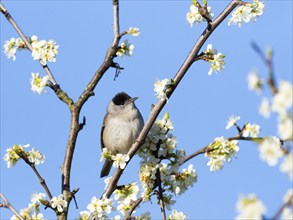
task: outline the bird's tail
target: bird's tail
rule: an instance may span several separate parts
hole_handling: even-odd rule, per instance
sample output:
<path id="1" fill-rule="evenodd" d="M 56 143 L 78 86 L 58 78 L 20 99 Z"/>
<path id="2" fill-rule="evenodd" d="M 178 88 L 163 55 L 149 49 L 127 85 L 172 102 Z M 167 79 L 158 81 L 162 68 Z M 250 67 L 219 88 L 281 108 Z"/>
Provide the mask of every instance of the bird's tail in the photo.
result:
<path id="1" fill-rule="evenodd" d="M 113 162 L 114 161 L 106 160 L 101 171 L 100 176 L 101 178 L 107 176 L 108 176 L 109 173 L 111 169 Z"/>

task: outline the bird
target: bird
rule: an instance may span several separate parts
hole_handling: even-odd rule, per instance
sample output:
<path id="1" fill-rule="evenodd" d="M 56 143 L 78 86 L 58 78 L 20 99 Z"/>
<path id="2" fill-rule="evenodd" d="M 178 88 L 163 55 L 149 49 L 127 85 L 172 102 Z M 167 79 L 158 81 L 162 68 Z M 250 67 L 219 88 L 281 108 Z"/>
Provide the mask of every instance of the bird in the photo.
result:
<path id="1" fill-rule="evenodd" d="M 106 114 L 104 118 L 103 123 L 101 130 L 101 134 L 100 138 L 101 142 L 101 149 L 106 148 L 111 151 L 111 155 L 122 154 L 127 154 L 130 148 L 137 138 L 141 131 L 144 125 L 144 121 L 142 116 L 139 110 L 136 106 L 134 102 L 138 97 L 131 98 L 128 94 L 124 92 L 120 92 L 115 95 L 109 103 L 108 105 Z M 102 168 L 100 175 L 101 178 L 107 176 L 112 168 L 113 161 L 109 159 L 106 159 Z"/>

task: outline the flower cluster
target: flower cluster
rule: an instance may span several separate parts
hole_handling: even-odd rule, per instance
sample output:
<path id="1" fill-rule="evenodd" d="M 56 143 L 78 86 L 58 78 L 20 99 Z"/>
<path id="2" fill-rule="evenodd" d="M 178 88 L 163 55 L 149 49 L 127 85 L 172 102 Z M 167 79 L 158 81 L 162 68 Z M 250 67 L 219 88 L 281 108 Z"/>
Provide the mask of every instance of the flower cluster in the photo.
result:
<path id="1" fill-rule="evenodd" d="M 205 60 L 211 64 L 210 71 L 209 69 L 208 75 L 211 75 L 213 71 L 217 73 L 223 70 L 225 63 L 224 61 L 225 55 L 221 54 L 223 53 L 218 53 L 218 51 L 217 50 L 212 48 L 212 44 L 208 44 L 207 48 L 204 52 L 204 53 L 206 56 Z"/>
<path id="2" fill-rule="evenodd" d="M 44 200 L 46 196 L 44 193 L 36 193 L 32 195 L 31 196 L 31 203 L 29 203 L 28 207 L 23 209 L 21 209 L 19 214 L 25 219 L 38 220 L 43 220 L 45 219 L 42 213 L 40 213 L 40 209 L 39 207 Z M 19 218 L 14 215 L 9 219 L 14 220 L 18 220 Z"/>
<path id="3" fill-rule="evenodd" d="M 179 170 L 179 167 L 182 163 L 185 155 L 184 150 L 177 150 L 177 142 L 176 138 L 173 134 L 174 128 L 167 112 L 163 119 L 155 122 L 148 135 L 143 146 L 140 149 L 138 153 L 142 159 L 140 167 L 139 175 L 144 191 L 142 195 L 144 201 L 149 200 L 153 192 L 153 189 L 157 187 L 157 180 L 160 179 L 165 191 L 163 195 L 166 207 L 170 209 L 170 206 L 176 202 L 172 198 L 172 194 L 177 196 L 186 191 L 188 187 L 192 186 L 195 181 L 197 181 L 197 175 L 195 170 L 192 165 L 189 165 L 187 169 Z"/>
<path id="4" fill-rule="evenodd" d="M 239 150 L 238 141 L 234 140 L 231 141 L 223 137 L 218 137 L 210 144 L 209 145 L 207 151 L 205 155 L 207 157 L 210 159 L 207 165 L 210 166 L 210 171 L 212 171 L 221 170 L 224 164 L 224 161 L 231 162 L 232 158 L 231 159 L 232 156 L 236 158 L 236 154 Z"/>
<path id="5" fill-rule="evenodd" d="M 124 216 L 132 207 L 132 203 L 136 201 L 137 200 L 137 196 L 139 192 L 139 188 L 136 182 L 133 182 L 133 183 L 126 185 L 125 185 L 120 188 L 120 187 L 114 191 L 114 199 L 119 202 L 117 203 L 119 204 L 117 208 Z"/>
<path id="6" fill-rule="evenodd" d="M 237 210 L 239 213 L 239 215 L 235 217 L 236 220 L 245 219 L 262 219 L 263 216 L 266 212 L 266 208 L 262 202 L 253 194 L 250 194 L 247 196 L 242 195 L 239 199 L 236 206 Z"/>
<path id="7" fill-rule="evenodd" d="M 177 196 L 181 195 L 183 193 L 187 190 L 189 186 L 193 186 L 193 184 L 196 180 L 197 179 L 197 175 L 194 168 L 192 164 L 190 164 L 187 169 L 183 169 L 182 172 L 180 172 L 176 174 L 172 174 L 171 177 L 171 182 L 173 183 L 167 182 L 166 182 L 171 188 L 171 189 L 175 194 Z"/>
<path id="8" fill-rule="evenodd" d="M 127 154 L 123 154 L 119 153 L 114 155 L 115 154 L 112 154 L 111 150 L 107 149 L 108 148 L 103 148 L 102 151 L 102 153 L 100 161 L 101 162 L 105 160 L 110 160 L 114 161 L 113 164 L 114 167 L 116 168 L 120 167 L 118 168 L 124 169 L 126 166 L 126 162 L 128 162 L 130 158 L 129 157 Z"/>
<path id="9" fill-rule="evenodd" d="M 87 209 L 89 210 L 83 211 L 82 212 L 81 210 L 79 219 L 81 220 L 96 219 L 108 219 L 107 213 L 108 214 L 110 214 L 113 208 L 112 204 L 112 200 L 105 197 L 101 198 L 103 199 L 97 199 L 94 195 L 91 199 L 91 202 L 88 204 Z"/>
<path id="10" fill-rule="evenodd" d="M 33 164 L 38 165 L 44 163 L 45 158 L 46 157 L 33 147 L 31 150 L 32 151 L 25 151 L 25 147 L 26 148 L 30 146 L 29 144 L 25 145 L 15 144 L 11 148 L 7 148 L 6 150 L 6 154 L 4 155 L 3 160 L 7 162 L 7 168 L 13 167 L 21 158 L 28 160 L 31 163 L 35 163 Z"/>
<path id="11" fill-rule="evenodd" d="M 128 31 L 127 32 L 128 34 L 137 37 L 135 36 L 139 36 L 140 33 L 139 28 L 136 28 L 130 27 Z"/>
<path id="12" fill-rule="evenodd" d="M 161 80 L 157 80 L 154 85 L 154 90 L 156 94 L 156 97 L 160 100 L 167 100 L 168 102 L 168 98 L 166 94 L 167 90 L 173 83 L 172 79 L 168 80 L 170 79 L 165 79 Z"/>
<path id="13" fill-rule="evenodd" d="M 56 56 L 58 53 L 58 51 L 59 45 L 56 45 L 56 42 L 53 40 L 45 41 L 47 40 L 41 40 L 39 41 L 37 35 L 36 37 L 35 35 L 31 37 L 31 44 L 33 48 L 32 55 L 33 59 L 35 60 L 39 60 L 42 65 L 44 66 L 48 63 L 46 62 L 56 62 Z"/>
<path id="14" fill-rule="evenodd" d="M 254 0 L 253 3 L 247 3 L 249 2 L 244 3 L 238 7 L 236 9 L 232 14 L 232 18 L 228 21 L 228 25 L 234 24 L 236 25 L 237 23 L 240 28 L 242 26 L 242 22 L 248 23 L 251 20 L 256 21 L 258 17 L 262 15 L 265 7 L 264 3 L 258 0 Z"/>
<path id="15" fill-rule="evenodd" d="M 135 48 L 133 44 L 129 43 L 128 39 L 127 41 L 126 39 L 119 47 L 119 48 L 116 54 L 117 56 L 122 57 L 125 55 L 126 56 L 132 56 L 133 52 L 134 52 L 134 48 Z"/>
<path id="16" fill-rule="evenodd" d="M 46 92 L 45 88 L 47 85 L 48 79 L 49 81 L 49 76 L 45 75 L 47 76 L 42 77 L 38 74 L 40 73 L 32 73 L 31 83 L 31 87 L 32 91 L 36 93 L 37 92 L 38 94 L 42 94 L 42 92 Z"/>
<path id="17" fill-rule="evenodd" d="M 57 197 L 53 197 L 51 200 L 51 206 L 53 209 L 57 209 L 58 212 L 63 212 L 67 207 L 68 203 L 65 199 L 63 195 L 64 194 L 61 194 Z"/>
<path id="18" fill-rule="evenodd" d="M 17 49 L 24 48 L 24 42 L 20 39 L 22 38 L 16 38 L 18 39 L 12 38 L 8 41 L 5 41 L 4 48 L 4 52 L 8 59 L 11 58 L 12 58 L 14 62 L 16 60 L 16 56 L 15 55 L 17 51 Z"/>
<path id="19" fill-rule="evenodd" d="M 34 60 L 39 60 L 41 64 L 45 66 L 48 62 L 55 62 L 56 60 L 56 56 L 58 52 L 59 45 L 56 45 L 56 42 L 53 40 L 45 41 L 47 40 L 41 40 L 39 41 L 37 35 L 36 37 L 35 35 L 30 38 L 30 42 L 32 46 L 33 50 L 32 51 L 32 56 Z M 6 54 L 7 58 L 12 58 L 14 62 L 16 60 L 16 56 L 15 55 L 17 51 L 26 48 L 24 41 L 20 38 L 11 38 L 10 40 L 5 42 L 4 47 L 4 53 Z"/>
<path id="20" fill-rule="evenodd" d="M 186 17 L 187 21 L 190 25 L 192 27 L 194 23 L 198 24 L 202 21 L 206 21 L 206 20 L 202 14 L 202 10 L 201 6 L 197 3 L 193 3 L 190 7 L 190 11 L 186 14 Z M 206 8 L 206 13 L 208 18 L 211 19 L 214 15 L 215 14 L 211 13 L 211 7 L 209 6 L 207 7 Z"/>

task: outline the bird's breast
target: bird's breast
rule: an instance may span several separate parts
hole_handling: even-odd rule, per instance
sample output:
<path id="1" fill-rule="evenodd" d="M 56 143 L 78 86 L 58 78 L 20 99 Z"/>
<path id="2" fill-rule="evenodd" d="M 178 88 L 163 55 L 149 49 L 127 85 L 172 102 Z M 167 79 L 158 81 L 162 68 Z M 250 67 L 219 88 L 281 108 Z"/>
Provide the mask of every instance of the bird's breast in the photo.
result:
<path id="1" fill-rule="evenodd" d="M 110 117 L 104 129 L 103 134 L 103 140 L 105 147 L 106 147 L 111 150 L 113 154 L 119 153 L 126 154 L 139 134 L 143 125 L 139 119 L 134 119 L 130 120 L 129 118 L 117 117 Z"/>

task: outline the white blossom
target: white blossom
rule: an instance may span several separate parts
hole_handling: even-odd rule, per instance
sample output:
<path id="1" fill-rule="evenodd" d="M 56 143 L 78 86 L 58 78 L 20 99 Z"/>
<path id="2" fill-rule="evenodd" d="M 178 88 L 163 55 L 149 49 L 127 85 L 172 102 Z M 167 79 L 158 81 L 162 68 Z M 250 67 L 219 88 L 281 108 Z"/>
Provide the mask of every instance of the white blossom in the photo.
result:
<path id="1" fill-rule="evenodd" d="M 13 36 L 9 41 L 5 41 L 4 48 L 4 52 L 8 59 L 11 58 L 12 58 L 14 62 L 16 60 L 16 56 L 15 55 L 20 44 L 21 44 L 22 40 L 19 38 L 15 39 Z"/>
<path id="2" fill-rule="evenodd" d="M 129 34 L 133 36 L 138 36 L 140 33 L 139 28 L 136 28 L 130 27 L 128 31 L 126 32 Z"/>
<path id="3" fill-rule="evenodd" d="M 45 157 L 44 155 L 43 155 L 37 150 L 33 147 L 31 151 L 27 152 L 29 153 L 28 159 L 30 162 L 36 164 L 34 165 L 38 165 L 44 163 Z"/>
<path id="4" fill-rule="evenodd" d="M 32 52 L 32 56 L 34 60 L 39 60 L 42 65 L 44 66 L 48 63 L 46 62 L 55 62 L 56 60 L 56 56 L 58 53 L 59 45 L 56 45 L 56 42 L 53 40 L 45 41 L 47 40 L 41 40 L 39 41 L 37 35 L 36 37 L 35 35 L 31 37 L 31 44 L 33 48 Z"/>
<path id="5" fill-rule="evenodd" d="M 193 23 L 195 23 L 199 24 L 202 20 L 203 18 L 200 12 L 199 11 L 198 7 L 194 5 L 191 5 L 190 7 L 190 11 L 188 12 L 186 16 L 188 22 L 192 27 Z"/>
<path id="6" fill-rule="evenodd" d="M 178 212 L 175 208 L 173 211 L 172 209 L 172 214 L 168 216 L 168 220 L 183 220 L 187 219 L 187 216 L 182 212 Z"/>
<path id="7" fill-rule="evenodd" d="M 258 0 L 254 0 L 253 3 L 249 3 L 247 2 L 237 7 L 235 11 L 232 12 L 232 17 L 229 19 L 228 24 L 229 25 L 234 24 L 236 25 L 237 23 L 240 28 L 242 26 L 242 22 L 248 23 L 251 19 L 254 21 L 256 21 L 258 17 L 262 15 L 265 7 L 264 3 Z"/>
<path id="8" fill-rule="evenodd" d="M 24 148 L 26 148 L 30 146 L 29 144 L 25 145 L 19 145 L 21 144 L 16 145 L 16 144 L 11 147 L 6 149 L 6 154 L 4 155 L 3 160 L 7 162 L 7 168 L 11 168 L 11 167 L 15 166 L 15 165 L 20 159 L 20 158 L 17 153 L 18 152 L 24 152 Z"/>
<path id="9" fill-rule="evenodd" d="M 246 196 L 242 195 L 239 199 L 236 206 L 237 210 L 239 213 L 239 215 L 234 218 L 237 220 L 245 220 L 250 219 L 261 220 L 263 216 L 266 212 L 267 210 L 264 204 L 253 194 L 250 194 Z"/>
<path id="10" fill-rule="evenodd" d="M 112 205 L 112 200 L 105 197 L 101 198 L 103 199 L 97 199 L 94 195 L 94 198 L 93 196 L 90 203 L 87 207 L 87 208 L 91 213 L 95 212 L 97 213 L 99 218 L 100 218 L 105 215 L 103 214 L 105 213 L 110 214 L 112 210 L 113 206 Z"/>
<path id="11" fill-rule="evenodd" d="M 52 208 L 55 208 L 53 209 L 57 208 L 58 212 L 63 212 L 65 208 L 66 210 L 68 203 L 69 202 L 67 202 L 62 194 L 61 194 L 57 197 L 53 197 L 51 200 L 52 203 L 51 204 Z"/>
<path id="12" fill-rule="evenodd" d="M 166 95 L 166 93 L 167 89 L 170 84 L 170 80 L 168 79 L 164 79 L 162 80 L 157 80 L 154 85 L 154 90 L 156 94 L 156 97 L 160 100 L 165 100 L 165 98 L 168 102 L 168 99 Z"/>
<path id="13" fill-rule="evenodd" d="M 223 70 L 225 63 L 224 61 L 225 55 L 221 54 L 223 53 L 218 53 L 218 51 L 217 50 L 212 48 L 212 44 L 208 44 L 207 47 L 207 48 L 204 52 L 207 56 L 211 56 L 213 58 L 208 58 L 207 60 L 211 65 L 210 69 L 208 73 L 208 75 L 211 75 L 213 71 L 217 73 Z"/>
<path id="14" fill-rule="evenodd" d="M 232 116 L 230 116 L 227 122 L 226 130 L 227 129 L 228 129 L 235 125 L 236 125 L 236 123 L 239 119 L 240 121 L 240 116 L 235 116 L 235 118 L 233 114 Z"/>
<path id="15" fill-rule="evenodd" d="M 113 161 L 113 166 L 116 168 L 120 167 L 120 169 L 124 169 L 126 166 L 126 162 L 129 161 L 130 157 L 126 154 L 122 154 L 118 153 L 119 154 L 113 155 L 112 154 L 111 158 L 114 162 Z"/>
<path id="16" fill-rule="evenodd" d="M 267 138 L 266 138 L 260 143 L 259 148 L 260 154 L 260 158 L 268 163 L 268 165 L 273 166 L 274 166 L 278 163 L 278 159 L 280 159 L 284 154 L 284 153 L 281 148 L 281 143 L 279 138 L 275 137 L 269 137 Z"/>
<path id="17" fill-rule="evenodd" d="M 46 92 L 45 88 L 47 85 L 48 79 L 49 81 L 49 76 L 47 75 L 43 77 L 40 76 L 39 73 L 33 73 L 32 71 L 31 86 L 32 91 L 36 92 L 40 94 L 43 92 Z"/>
<path id="18" fill-rule="evenodd" d="M 269 118 L 270 117 L 270 113 L 271 109 L 269 101 L 267 98 L 263 98 L 259 107 L 259 111 L 260 115 L 261 115 L 265 118 Z"/>
<path id="19" fill-rule="evenodd" d="M 282 81 L 279 83 L 279 87 L 278 92 L 273 98 L 272 103 L 272 110 L 279 113 L 279 114 L 283 114 L 285 113 L 287 109 L 291 107 L 293 102 L 293 88 L 291 83 L 287 81 Z"/>
<path id="20" fill-rule="evenodd" d="M 40 200 L 44 200 L 46 196 L 46 194 L 42 193 L 35 193 L 31 195 L 31 201 L 33 204 L 40 203 Z"/>
<path id="21" fill-rule="evenodd" d="M 288 140 L 293 139 L 293 123 L 292 116 L 288 114 L 282 114 L 284 115 L 280 115 L 278 121 L 278 133 L 281 139 L 286 140 Z"/>
<path id="22" fill-rule="evenodd" d="M 228 21 L 228 25 L 234 24 L 238 24 L 239 28 L 240 27 L 242 26 L 242 22 L 248 23 L 250 21 L 251 17 L 251 11 L 252 11 L 251 7 L 244 5 L 240 5 L 242 6 L 237 7 L 235 11 L 232 12 L 232 18 Z"/>
<path id="23" fill-rule="evenodd" d="M 124 55 L 128 56 L 132 56 L 134 51 L 134 47 L 135 48 L 133 44 L 129 43 L 128 39 L 127 41 L 126 39 L 119 47 L 119 48 L 116 54 L 117 56 L 122 57 Z"/>
<path id="24" fill-rule="evenodd" d="M 227 139 L 223 137 L 217 137 L 208 147 L 207 153 L 204 155 L 209 158 L 209 162 L 206 164 L 210 167 L 210 171 L 212 172 L 217 170 L 221 170 L 223 166 L 225 161 L 230 162 L 232 161 L 231 156 L 236 157 L 236 154 L 240 149 L 238 145 L 238 141 L 234 140 L 230 141 Z"/>
<path id="25" fill-rule="evenodd" d="M 248 84 L 248 86 L 249 90 L 256 91 L 258 95 L 259 94 L 260 94 L 262 90 L 263 82 L 259 77 L 258 73 L 256 72 L 258 71 L 253 71 L 249 73 L 247 78 Z"/>
<path id="26" fill-rule="evenodd" d="M 77 220 L 88 220 L 90 216 L 90 212 L 86 210 L 85 211 L 81 211 L 79 214 L 79 219 Z"/>
<path id="27" fill-rule="evenodd" d="M 260 130 L 260 126 L 256 124 L 252 124 L 248 123 L 249 124 L 246 124 L 242 134 L 244 138 L 245 137 L 246 137 L 250 136 L 254 138 L 257 137 L 258 137 L 259 132 Z"/>
<path id="28" fill-rule="evenodd" d="M 281 165 L 280 166 L 280 170 L 283 172 L 288 174 L 290 179 L 291 179 L 292 182 L 293 180 L 293 155 L 292 153 L 288 153 L 290 154 L 285 155 L 284 159 Z"/>
<path id="29" fill-rule="evenodd" d="M 252 9 L 251 14 L 251 18 L 254 20 L 252 21 L 256 21 L 257 18 L 263 14 L 265 6 L 263 2 L 258 0 L 254 0 L 253 3 L 254 4 L 251 4 Z"/>

